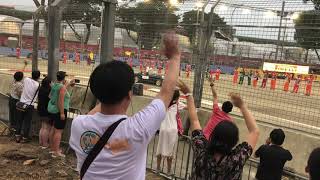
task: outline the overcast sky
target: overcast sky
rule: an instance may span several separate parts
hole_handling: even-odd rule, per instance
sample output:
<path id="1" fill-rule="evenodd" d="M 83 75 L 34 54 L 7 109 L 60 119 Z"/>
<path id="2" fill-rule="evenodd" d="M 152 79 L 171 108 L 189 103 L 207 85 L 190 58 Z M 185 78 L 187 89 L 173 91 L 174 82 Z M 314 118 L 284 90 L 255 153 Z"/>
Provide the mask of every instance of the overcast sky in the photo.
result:
<path id="1" fill-rule="evenodd" d="M 233 25 L 237 31 L 236 34 L 238 35 L 254 37 L 270 39 L 277 39 L 278 35 L 278 28 L 258 28 L 252 27 L 257 25 L 264 26 L 279 26 L 279 17 L 276 16 L 267 18 L 266 19 L 265 15 L 268 10 L 281 10 L 282 0 L 222 0 L 219 6 L 216 8 L 215 12 L 221 16 L 229 25 Z M 0 5 L 10 5 L 15 6 L 16 9 L 28 10 L 31 11 L 35 9 L 35 6 L 33 0 L 0 0 Z M 313 8 L 312 3 L 303 4 L 303 0 L 286 0 L 285 11 L 292 12 L 297 12 L 305 10 L 309 10 Z M 283 25 L 287 27 L 286 30 L 285 39 L 289 41 L 293 40 L 294 31 L 292 19 L 287 21 L 283 22 Z M 185 0 L 185 4 L 179 6 L 180 12 L 181 15 L 183 12 L 195 9 L 194 3 L 197 0 Z M 216 0 L 211 0 L 211 3 L 207 6 L 206 11 L 210 11 L 211 6 Z M 237 27 L 237 25 L 246 25 L 249 27 Z M 250 7 L 257 8 L 261 10 L 250 9 Z M 241 5 L 243 7 L 238 7 L 233 4 Z M 226 6 L 223 9 L 222 6 Z"/>
<path id="2" fill-rule="evenodd" d="M 28 6 L 32 6 L 34 5 L 33 0 L 9 0 L 11 1 L 5 0 L 0 0 L 0 4 L 3 5 L 21 5 Z"/>

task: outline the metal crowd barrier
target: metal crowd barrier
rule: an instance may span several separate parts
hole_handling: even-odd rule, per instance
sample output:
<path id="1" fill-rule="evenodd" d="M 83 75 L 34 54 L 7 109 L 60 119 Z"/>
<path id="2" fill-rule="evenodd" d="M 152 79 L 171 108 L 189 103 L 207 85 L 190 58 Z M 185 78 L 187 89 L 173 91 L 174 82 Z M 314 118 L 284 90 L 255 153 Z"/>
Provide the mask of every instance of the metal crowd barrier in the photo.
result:
<path id="1" fill-rule="evenodd" d="M 160 172 L 156 170 L 157 166 L 157 160 L 156 151 L 158 140 L 158 134 L 156 134 L 152 141 L 149 143 L 147 157 L 147 169 L 164 177 L 170 179 L 188 180 L 191 177 L 193 161 L 194 161 L 193 152 L 191 145 L 191 141 L 190 137 L 186 136 L 180 136 L 176 152 L 176 154 L 172 163 L 172 170 L 173 174 L 168 174 L 167 169 L 166 160 L 162 159 L 160 170 Z M 257 171 L 257 168 L 259 164 L 259 161 L 251 157 L 247 162 L 243 170 L 242 179 L 245 180 L 255 180 L 255 175 Z M 293 171 L 285 167 L 283 173 L 282 180 L 308 180 L 307 176 L 300 175 Z"/>
<path id="2" fill-rule="evenodd" d="M 147 169 L 148 169 L 164 177 L 173 179 L 186 180 L 190 178 L 192 170 L 193 160 L 193 151 L 191 145 L 191 140 L 189 136 L 179 136 L 178 144 L 176 150 L 175 156 L 172 163 L 172 174 L 167 174 L 167 167 L 166 160 L 162 159 L 160 168 L 160 172 L 157 171 L 157 160 L 156 151 L 158 140 L 158 134 L 156 134 L 152 141 L 149 143 L 147 151 Z M 8 105 L 9 101 L 9 96 L 4 94 L 0 93 L 0 121 L 1 125 L 8 129 L 9 125 L 9 109 Z M 260 162 L 253 158 L 248 160 L 245 167 L 244 167 L 242 179 L 253 180 L 259 163 Z M 63 134 L 62 141 L 67 144 L 70 136 L 70 132 L 72 120 L 77 116 L 81 114 L 81 110 L 74 108 L 70 108 L 68 115 L 68 120 Z M 308 180 L 308 178 L 302 175 L 300 175 L 292 171 L 285 169 L 283 173 L 283 179 L 290 180 Z M 41 126 L 41 122 L 38 115 L 35 110 L 32 122 L 32 134 L 37 136 Z M 6 131 L 7 129 L 1 130 Z"/>
<path id="3" fill-rule="evenodd" d="M 3 135 L 9 128 L 9 96 L 4 94 L 0 93 L 0 124 L 1 130 L 0 135 Z"/>
<path id="4" fill-rule="evenodd" d="M 1 128 L 0 131 L 0 135 L 4 135 L 7 130 L 8 130 L 9 126 L 9 96 L 2 93 L 0 93 L 0 124 Z M 82 114 L 80 109 L 70 107 L 69 111 L 67 117 L 68 117 L 65 129 L 62 137 L 62 141 L 67 142 L 69 141 L 71 125 L 74 118 Z M 36 110 L 33 113 L 32 125 L 31 130 L 31 135 L 36 136 L 38 136 L 40 128 L 41 128 L 41 121 L 39 116 Z"/>

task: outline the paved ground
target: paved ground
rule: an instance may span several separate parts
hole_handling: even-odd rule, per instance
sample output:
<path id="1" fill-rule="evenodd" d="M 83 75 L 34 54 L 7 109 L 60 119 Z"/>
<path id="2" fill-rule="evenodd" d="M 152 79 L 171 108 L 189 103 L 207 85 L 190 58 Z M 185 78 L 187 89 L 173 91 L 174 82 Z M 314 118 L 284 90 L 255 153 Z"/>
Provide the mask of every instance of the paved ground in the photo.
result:
<path id="1" fill-rule="evenodd" d="M 246 85 L 247 81 L 246 78 L 243 86 L 237 85 L 232 85 L 232 75 L 222 75 L 221 79 L 217 81 L 216 86 L 219 97 L 219 103 L 228 100 L 228 92 L 238 92 L 243 96 L 249 107 L 257 118 L 258 120 L 276 124 L 315 133 L 319 133 L 320 121 L 320 111 L 319 113 L 320 105 L 319 101 L 320 99 L 320 88 L 319 82 L 314 82 L 313 92 L 312 96 L 308 97 L 303 94 L 304 93 L 305 83 L 302 83 L 299 94 L 287 93 L 283 92 L 282 89 L 284 81 L 279 79 L 277 82 L 277 89 L 273 91 L 267 87 L 267 89 L 255 88 Z M 84 61 L 79 65 L 77 65 L 72 62 L 68 62 L 67 64 L 60 64 L 60 68 L 66 71 L 74 77 L 80 79 L 83 84 L 87 84 L 88 77 L 92 71 L 93 66 L 88 66 Z M 14 70 L 23 68 L 24 64 L 22 59 L 11 58 L 7 57 L 2 57 L 0 60 L 0 72 L 9 73 L 13 73 Z M 208 82 L 205 83 L 205 85 L 202 106 L 210 108 L 212 107 L 211 94 Z M 154 96 L 159 88 L 151 85 L 146 85 L 144 94 Z M 47 71 L 47 60 L 39 60 L 39 69 L 43 72 Z M 186 78 L 184 73 L 182 73 L 182 79 L 192 86 L 193 82 L 193 73 L 190 78 Z M 32 68 L 29 60 L 29 64 L 26 69 L 29 70 Z M 240 112 L 235 111 L 236 114 Z M 293 85 L 291 84 L 291 90 Z"/>

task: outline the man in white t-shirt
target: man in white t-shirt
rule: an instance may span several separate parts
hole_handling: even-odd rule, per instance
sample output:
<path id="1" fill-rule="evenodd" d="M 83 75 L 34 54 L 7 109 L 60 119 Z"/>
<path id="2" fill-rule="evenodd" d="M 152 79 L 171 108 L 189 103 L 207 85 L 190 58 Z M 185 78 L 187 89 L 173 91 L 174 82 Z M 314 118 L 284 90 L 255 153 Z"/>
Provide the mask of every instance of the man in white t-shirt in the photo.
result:
<path id="1" fill-rule="evenodd" d="M 141 180 L 145 179 L 146 167 L 147 146 L 149 142 L 159 128 L 161 123 L 164 119 L 175 88 L 180 66 L 180 55 L 177 36 L 173 33 L 167 33 L 164 38 L 165 54 L 170 61 L 169 70 L 162 85 L 160 92 L 156 98 L 145 108 L 131 117 L 127 117 L 126 113 L 132 99 L 132 88 L 134 81 L 134 72 L 130 66 L 120 61 L 114 61 L 104 64 L 99 65 L 90 76 L 90 89 L 94 95 L 101 103 L 93 115 L 86 115 L 75 117 L 71 128 L 70 145 L 74 150 L 77 156 L 77 169 L 80 170 L 85 159 L 90 151 L 109 126 L 120 119 L 125 118 L 115 130 L 108 142 L 89 167 L 83 179 L 106 180 Z"/>
<path id="2" fill-rule="evenodd" d="M 31 127 L 32 117 L 33 112 L 34 108 L 34 102 L 36 101 L 39 87 L 39 83 L 38 81 L 40 77 L 40 71 L 33 71 L 32 74 L 32 78 L 25 78 L 23 81 L 23 88 L 22 93 L 20 98 L 20 102 L 30 105 L 28 110 L 25 112 L 19 112 L 18 115 L 18 120 L 16 134 L 16 140 L 17 142 L 21 142 L 23 143 L 28 141 Z"/>

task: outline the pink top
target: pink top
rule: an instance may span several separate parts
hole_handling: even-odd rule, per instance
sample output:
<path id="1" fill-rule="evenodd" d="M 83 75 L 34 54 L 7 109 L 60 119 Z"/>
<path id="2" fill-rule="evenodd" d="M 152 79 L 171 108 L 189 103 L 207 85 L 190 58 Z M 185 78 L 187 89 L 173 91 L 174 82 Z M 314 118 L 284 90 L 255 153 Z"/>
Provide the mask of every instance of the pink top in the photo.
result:
<path id="1" fill-rule="evenodd" d="M 232 120 L 228 114 L 224 112 L 219 108 L 218 103 L 214 103 L 213 108 L 213 112 L 211 117 L 207 124 L 203 130 L 205 136 L 208 140 L 210 137 L 210 136 L 214 129 L 221 121 L 226 120 L 232 121 Z"/>

